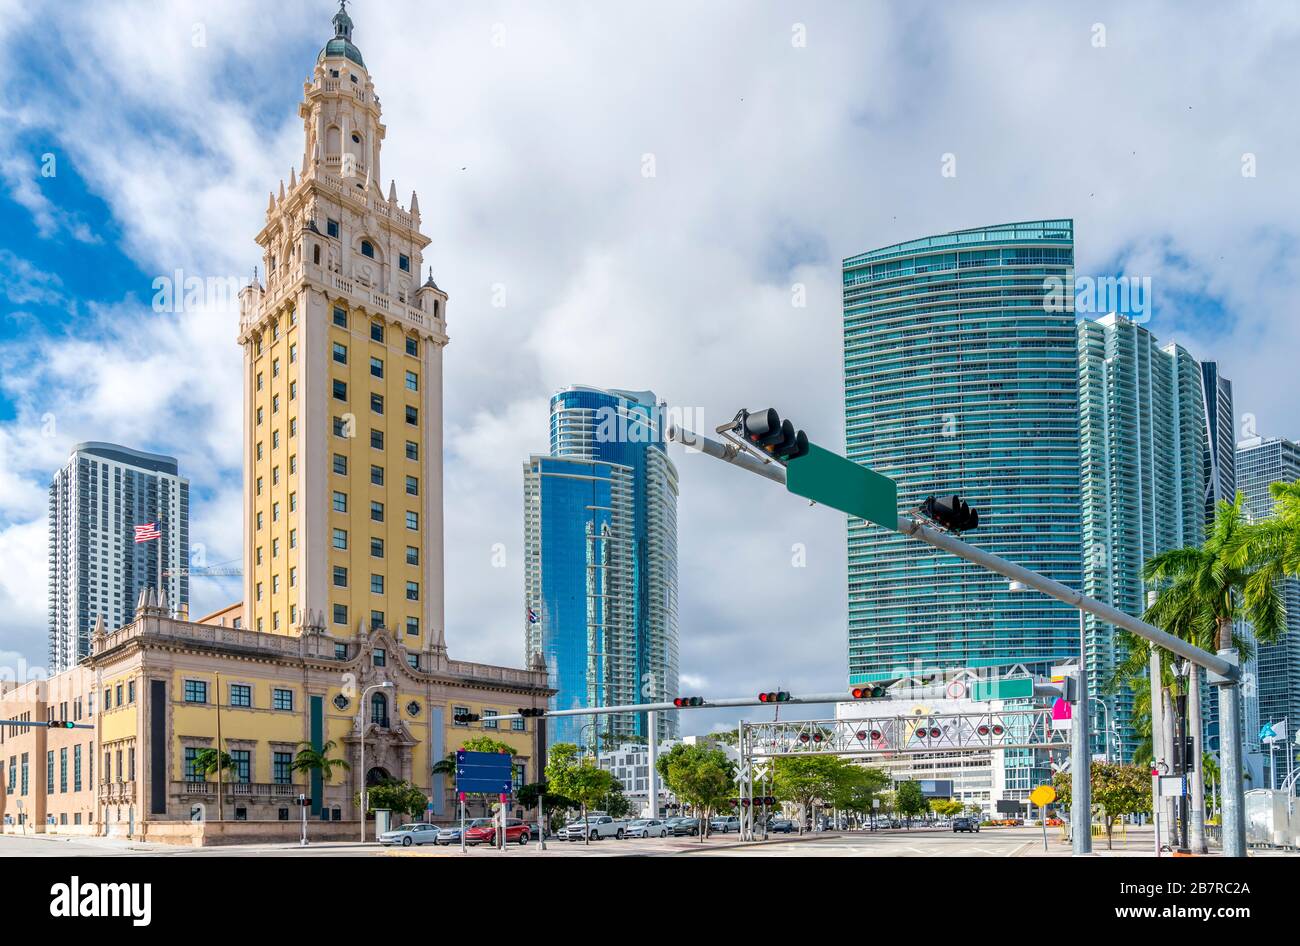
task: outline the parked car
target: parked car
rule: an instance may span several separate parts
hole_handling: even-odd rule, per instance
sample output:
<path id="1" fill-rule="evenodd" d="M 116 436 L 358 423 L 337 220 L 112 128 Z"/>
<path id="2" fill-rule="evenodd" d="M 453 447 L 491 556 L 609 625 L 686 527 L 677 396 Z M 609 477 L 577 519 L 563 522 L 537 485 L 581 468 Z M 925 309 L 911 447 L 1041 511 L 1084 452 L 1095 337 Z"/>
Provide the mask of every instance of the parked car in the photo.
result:
<path id="1" fill-rule="evenodd" d="M 719 833 L 739 832 L 741 827 L 741 822 L 739 816 L 722 816 L 711 819 L 710 824 L 710 832 Z"/>
<path id="2" fill-rule="evenodd" d="M 772 819 L 768 824 L 768 831 L 772 833 L 793 833 L 796 829 L 796 824 L 790 819 L 781 818 L 779 819 Z"/>
<path id="3" fill-rule="evenodd" d="M 967 817 L 954 817 L 951 822 L 953 832 L 970 832 L 979 833 L 979 822 L 975 819 Z"/>
<path id="4" fill-rule="evenodd" d="M 669 832 L 674 836 L 695 836 L 699 834 L 699 821 L 697 818 L 685 816 L 680 816 L 667 819 L 666 823 L 669 827 Z"/>
<path id="5" fill-rule="evenodd" d="M 564 827 L 557 833 L 557 837 L 562 840 L 578 841 L 587 838 L 595 840 L 611 837 L 622 839 L 626 832 L 626 822 L 616 820 L 607 815 L 588 815 L 587 819 L 577 819 Z"/>
<path id="6" fill-rule="evenodd" d="M 625 830 L 626 837 L 635 838 L 667 837 L 669 833 L 669 828 L 667 822 L 659 819 L 637 819 L 629 823 Z"/>
<path id="7" fill-rule="evenodd" d="M 434 843 L 438 845 L 458 844 L 461 840 L 461 828 L 459 823 L 453 825 L 440 828 L 436 839 Z M 477 818 L 466 821 L 466 830 L 492 824 L 492 818 Z"/>
<path id="8" fill-rule="evenodd" d="M 465 833 L 465 843 L 472 846 L 483 843 L 495 844 L 497 840 L 497 831 L 499 826 L 496 819 L 477 819 L 483 822 L 472 827 L 467 827 Z M 528 843 L 531 837 L 531 829 L 528 824 L 518 819 L 506 819 L 505 838 L 507 842 L 515 842 L 522 845 Z"/>
<path id="9" fill-rule="evenodd" d="M 382 833 L 379 837 L 380 845 L 399 845 L 407 847 L 417 844 L 437 843 L 439 831 L 436 825 L 424 823 L 409 823 Z"/>

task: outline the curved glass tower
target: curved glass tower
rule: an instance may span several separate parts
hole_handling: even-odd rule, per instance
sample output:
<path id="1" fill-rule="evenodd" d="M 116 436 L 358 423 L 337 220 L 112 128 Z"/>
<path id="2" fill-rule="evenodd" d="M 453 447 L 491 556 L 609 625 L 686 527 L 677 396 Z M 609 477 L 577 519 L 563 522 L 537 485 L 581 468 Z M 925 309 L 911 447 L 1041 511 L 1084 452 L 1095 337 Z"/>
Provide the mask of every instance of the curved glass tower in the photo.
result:
<path id="1" fill-rule="evenodd" d="M 901 509 L 913 508 L 929 495 L 959 494 L 981 513 L 980 527 L 967 537 L 972 543 L 1078 589 L 1081 585 L 1078 370 L 1073 284 L 1073 221 L 1065 219 L 999 225 L 932 236 L 863 253 L 843 261 L 844 370 L 847 455 L 897 481 Z M 1078 612 L 1042 594 L 1010 591 L 1006 579 L 859 520 L 848 520 L 849 676 L 853 685 L 929 669 L 1044 662 L 1078 655 Z M 1054 305 L 1045 300 L 1055 286 Z"/>
<path id="2" fill-rule="evenodd" d="M 678 676 L 676 511 L 678 490 L 676 469 L 666 453 L 655 394 L 574 386 L 558 392 L 551 401 L 550 456 L 532 456 L 524 466 L 526 647 L 529 660 L 540 654 L 559 693 L 551 700 L 555 709 L 671 700 L 677 694 Z M 613 744 L 630 737 L 648 737 L 643 715 L 553 719 L 547 741 L 590 745 L 596 737 Z M 659 713 L 659 739 L 676 737 L 676 713 Z"/>

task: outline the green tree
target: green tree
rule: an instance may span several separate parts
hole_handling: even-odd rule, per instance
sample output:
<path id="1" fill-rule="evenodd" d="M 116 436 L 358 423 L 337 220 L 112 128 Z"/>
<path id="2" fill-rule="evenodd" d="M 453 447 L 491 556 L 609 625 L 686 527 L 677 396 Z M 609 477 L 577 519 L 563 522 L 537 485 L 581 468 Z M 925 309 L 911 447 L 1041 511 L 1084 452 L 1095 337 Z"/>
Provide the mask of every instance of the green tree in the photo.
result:
<path id="1" fill-rule="evenodd" d="M 599 806 L 612 817 L 618 819 L 628 816 L 632 811 L 632 804 L 625 794 L 621 783 L 614 777 L 610 790 Z"/>
<path id="2" fill-rule="evenodd" d="M 1142 766 L 1093 761 L 1090 768 L 1090 781 L 1092 801 L 1104 811 L 1108 850 L 1113 848 L 1113 825 L 1116 818 L 1143 812 L 1150 812 L 1152 808 L 1151 781 L 1149 770 Z M 1071 778 L 1069 773 L 1057 773 L 1052 780 L 1059 804 L 1071 807 Z M 1075 813 L 1070 811 L 1075 830 L 1090 829 L 1091 813 Z"/>
<path id="3" fill-rule="evenodd" d="M 952 799 L 936 799 L 931 802 L 930 808 L 933 812 L 941 816 L 948 817 L 954 817 L 962 814 L 966 807 L 964 803 L 958 800 Z"/>
<path id="4" fill-rule="evenodd" d="M 1284 575 L 1295 576 L 1300 575 L 1300 480 L 1289 482 L 1275 482 L 1269 485 L 1274 504 L 1271 517 L 1250 524 L 1244 549 L 1238 550 L 1235 563 L 1254 565 L 1260 582 L 1274 583 Z"/>
<path id="5" fill-rule="evenodd" d="M 320 772 L 324 783 L 329 783 L 336 769 L 348 770 L 350 765 L 342 759 L 329 756 L 337 747 L 335 742 L 331 740 L 324 743 L 318 751 L 309 740 L 299 743 L 299 749 L 290 765 L 292 771 L 309 775 L 313 772 Z"/>
<path id="6" fill-rule="evenodd" d="M 713 811 L 725 804 L 735 791 L 735 776 L 734 765 L 722 750 L 695 745 L 678 745 L 672 747 L 669 752 L 658 757 L 656 768 L 664 783 L 682 802 L 691 805 L 697 817 L 703 819 L 699 836 L 702 843 L 707 836 L 710 817 Z"/>
<path id="7" fill-rule="evenodd" d="M 778 757 L 773 764 L 773 790 L 777 798 L 797 804 L 800 809 L 800 834 L 811 815 L 813 805 L 830 802 L 847 783 L 850 775 L 844 770 L 852 764 L 835 755 L 811 754 Z"/>
<path id="8" fill-rule="evenodd" d="M 1220 501 L 1206 541 L 1200 546 L 1169 550 L 1153 556 L 1143 567 L 1143 581 L 1157 592 L 1143 619 L 1203 649 L 1212 651 L 1236 647 L 1240 653 L 1249 645 L 1234 634 L 1234 624 L 1241 619 L 1251 623 L 1256 641 L 1267 644 L 1277 640 L 1286 630 L 1285 608 L 1277 584 L 1286 555 L 1274 532 L 1248 525 L 1243 509 L 1243 497 L 1239 494 L 1232 503 Z M 1190 838 L 1194 852 L 1204 853 L 1204 785 L 1197 766 L 1189 773 L 1192 815 Z M 1202 727 L 1199 671 L 1193 667 L 1187 678 L 1188 730 L 1199 746 Z M 1129 673 L 1133 671 L 1131 660 L 1147 661 L 1148 644 L 1130 633 L 1124 637 L 1129 654 Z"/>
<path id="9" fill-rule="evenodd" d="M 237 769 L 236 762 L 230 754 L 223 751 L 219 753 L 216 748 L 204 748 L 195 755 L 192 765 L 193 771 L 205 777 L 215 774 L 219 767 L 223 772 Z"/>
<path id="10" fill-rule="evenodd" d="M 579 747 L 570 743 L 558 743 L 550 748 L 545 774 L 547 782 L 555 791 L 576 801 L 581 809 L 581 817 L 584 824 L 584 843 L 590 844 L 587 811 L 607 798 L 616 781 L 609 771 L 599 768 L 590 757 L 579 755 Z"/>
<path id="11" fill-rule="evenodd" d="M 422 817 L 428 804 L 428 797 L 410 782 L 398 780 L 388 780 L 370 787 L 367 792 L 369 804 L 369 811 L 373 812 L 377 809 L 387 809 L 404 814 L 408 814 L 414 818 Z"/>
<path id="12" fill-rule="evenodd" d="M 536 808 L 539 798 L 543 800 L 544 817 L 548 825 L 552 826 L 557 815 L 579 807 L 577 802 L 552 790 L 544 778 L 539 782 L 522 785 L 517 794 L 517 800 L 524 808 Z"/>
<path id="13" fill-rule="evenodd" d="M 849 763 L 832 793 L 830 803 L 841 810 L 863 816 L 872 815 L 875 810 L 873 803 L 890 784 L 889 776 L 881 769 Z"/>
<path id="14" fill-rule="evenodd" d="M 899 813 L 909 819 L 908 827 L 910 827 L 910 818 L 922 816 L 930 810 L 929 800 L 925 798 L 920 783 L 913 779 L 899 783 L 897 790 L 897 806 Z"/>

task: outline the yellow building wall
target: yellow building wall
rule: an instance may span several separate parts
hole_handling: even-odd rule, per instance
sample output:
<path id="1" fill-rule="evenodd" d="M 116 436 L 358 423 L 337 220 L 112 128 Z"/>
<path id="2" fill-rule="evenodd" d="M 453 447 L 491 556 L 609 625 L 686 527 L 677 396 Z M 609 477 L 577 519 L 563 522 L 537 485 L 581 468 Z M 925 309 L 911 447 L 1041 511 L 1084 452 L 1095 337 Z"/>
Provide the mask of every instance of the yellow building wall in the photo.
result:
<path id="1" fill-rule="evenodd" d="M 298 419 L 300 411 L 300 334 L 296 310 L 289 305 L 268 322 L 258 341 L 247 344 L 245 357 L 252 359 L 252 388 L 245 400 L 254 442 L 253 477 L 254 509 L 252 541 L 255 551 L 250 612 L 246 623 L 251 629 L 275 633 L 290 633 L 300 618 L 296 613 L 296 584 L 303 573 L 293 541 L 301 534 L 298 462 L 303 431 Z M 260 514 L 262 526 L 255 526 Z M 259 443 L 262 457 L 256 456 Z"/>
<path id="2" fill-rule="evenodd" d="M 406 354 L 406 335 L 394 325 L 384 325 L 384 343 L 371 339 L 371 325 L 380 321 L 358 310 L 348 310 L 346 330 L 333 322 L 334 302 L 329 307 L 329 343 L 327 431 L 329 475 L 325 498 L 331 542 L 327 575 L 330 607 L 327 612 L 333 634 L 355 634 L 360 619 L 372 626 L 371 612 L 383 612 L 385 625 L 396 634 L 405 634 L 408 618 L 421 619 L 424 595 L 430 591 L 421 584 L 425 529 L 422 502 L 429 462 L 418 415 L 416 424 L 405 423 L 407 405 L 422 411 L 421 392 L 406 388 L 406 371 L 415 372 L 417 386 L 423 384 L 428 346 L 420 341 L 416 357 Z M 333 417 L 350 418 L 351 437 L 338 437 L 333 434 Z M 418 636 L 404 637 L 407 648 L 419 650 L 429 629 L 421 623 Z M 348 569 L 346 589 L 333 584 L 333 568 L 337 565 Z M 333 623 L 333 606 L 338 603 L 348 607 L 346 626 Z M 347 530 L 348 549 L 333 548 L 333 529 Z M 335 453 L 348 457 L 346 477 L 332 472 Z M 347 398 L 344 402 L 333 397 L 333 380 L 345 382 Z M 334 511 L 334 491 L 347 495 L 347 512 Z M 371 520 L 371 501 L 383 503 L 384 522 Z M 346 365 L 332 358 L 335 343 L 347 347 Z M 371 555 L 371 538 L 383 539 L 383 559 Z M 406 599 L 407 581 L 419 583 L 419 600 Z M 384 577 L 383 594 L 371 592 L 371 575 Z M 371 375 L 371 357 L 382 360 L 384 378 Z M 419 516 L 418 529 L 410 530 L 405 524 L 408 510 Z M 383 432 L 383 450 L 371 446 L 371 431 Z M 383 415 L 372 410 L 371 394 L 383 397 Z M 372 467 L 383 468 L 383 486 L 372 483 Z M 415 564 L 407 564 L 407 546 L 420 550 Z M 407 493 L 406 476 L 415 476 L 417 495 Z M 415 443 L 418 460 L 407 459 L 407 441 Z"/>

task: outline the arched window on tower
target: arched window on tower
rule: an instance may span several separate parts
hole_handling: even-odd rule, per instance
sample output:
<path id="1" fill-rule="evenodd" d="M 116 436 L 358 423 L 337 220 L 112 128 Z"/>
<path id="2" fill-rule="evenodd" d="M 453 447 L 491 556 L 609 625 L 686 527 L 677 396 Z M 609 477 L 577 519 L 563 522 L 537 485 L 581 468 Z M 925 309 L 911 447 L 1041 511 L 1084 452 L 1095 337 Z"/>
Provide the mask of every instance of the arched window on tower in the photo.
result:
<path id="1" fill-rule="evenodd" d="M 321 261 L 320 249 L 319 245 L 313 245 L 313 262 L 315 265 L 319 265 Z"/>

